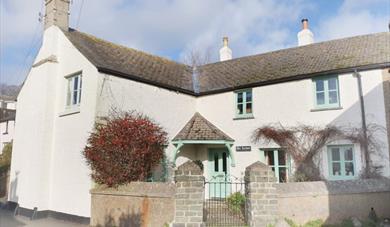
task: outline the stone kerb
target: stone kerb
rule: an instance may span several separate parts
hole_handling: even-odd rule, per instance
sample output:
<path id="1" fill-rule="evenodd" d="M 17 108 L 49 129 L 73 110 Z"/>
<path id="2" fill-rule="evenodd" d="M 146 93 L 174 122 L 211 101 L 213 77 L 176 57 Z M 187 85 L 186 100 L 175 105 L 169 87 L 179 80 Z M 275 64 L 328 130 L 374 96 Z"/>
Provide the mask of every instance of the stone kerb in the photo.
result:
<path id="1" fill-rule="evenodd" d="M 197 227 L 204 226 L 203 219 L 203 211 L 204 189 L 204 183 L 203 170 L 197 165 L 193 161 L 189 161 L 178 167 L 178 168 L 175 172 L 175 182 L 176 186 L 175 205 L 175 216 L 174 221 L 172 225 L 174 227 Z"/>
<path id="2" fill-rule="evenodd" d="M 256 162 L 246 168 L 245 172 L 246 192 L 246 209 L 247 215 L 246 215 L 248 226 L 266 226 L 271 223 L 275 222 L 278 217 L 278 206 L 277 193 L 275 185 L 276 183 L 276 179 L 274 173 L 271 168 L 267 165 L 260 162 Z"/>

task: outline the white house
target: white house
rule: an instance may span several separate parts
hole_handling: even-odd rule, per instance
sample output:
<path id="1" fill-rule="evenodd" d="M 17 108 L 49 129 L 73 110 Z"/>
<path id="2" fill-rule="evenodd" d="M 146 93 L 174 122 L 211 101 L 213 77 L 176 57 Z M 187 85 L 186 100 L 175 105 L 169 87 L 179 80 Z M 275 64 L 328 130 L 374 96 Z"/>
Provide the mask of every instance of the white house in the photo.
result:
<path id="1" fill-rule="evenodd" d="M 10 143 L 12 143 L 13 139 L 15 124 L 16 105 L 16 101 L 14 97 L 0 95 L 0 154 L 2 153 L 4 146 Z"/>
<path id="2" fill-rule="evenodd" d="M 318 43 L 314 43 L 313 33 L 309 31 L 307 20 L 303 20 L 304 29 L 297 35 L 301 46 L 251 56 L 234 59 L 226 38 L 220 52 L 221 58 L 220 62 L 193 67 L 112 43 L 68 27 L 68 16 L 69 2 L 65 0 L 46 0 L 45 30 L 42 45 L 29 74 L 19 94 L 11 172 L 9 200 L 19 204 L 21 212 L 31 213 L 35 206 L 43 216 L 49 212 L 61 215 L 72 215 L 81 219 L 90 217 L 90 190 L 93 185 L 88 167 L 81 153 L 86 144 L 86 140 L 96 121 L 110 114 L 110 109 L 136 110 L 147 115 L 162 125 L 167 132 L 170 140 L 166 153 L 169 159 L 178 165 L 189 159 L 203 161 L 206 179 L 223 175 L 241 176 L 246 166 L 256 161 L 263 161 L 274 166 L 280 182 L 289 178 L 290 167 L 285 151 L 274 144 L 252 143 L 251 136 L 256 128 L 273 122 L 291 126 L 299 123 L 322 126 L 329 125 L 358 125 L 374 123 L 383 126 L 387 131 L 382 135 L 377 135 L 383 144 L 373 156 L 373 162 L 382 165 L 381 174 L 390 178 L 389 156 L 390 100 L 389 70 L 390 66 L 390 33 L 386 32 L 359 36 Z M 364 165 L 359 146 L 349 141 L 339 141 L 322 148 L 321 170 L 324 177 L 328 180 L 357 178 Z"/>

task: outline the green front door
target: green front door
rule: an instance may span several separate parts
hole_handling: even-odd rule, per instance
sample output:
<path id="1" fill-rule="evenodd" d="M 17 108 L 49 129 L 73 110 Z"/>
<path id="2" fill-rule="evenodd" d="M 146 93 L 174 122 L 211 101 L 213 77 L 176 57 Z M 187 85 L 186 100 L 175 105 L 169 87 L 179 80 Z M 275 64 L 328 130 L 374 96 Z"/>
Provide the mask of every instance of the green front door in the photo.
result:
<path id="1" fill-rule="evenodd" d="M 227 197 L 230 193 L 230 184 L 226 183 L 230 180 L 228 179 L 229 169 L 229 161 L 228 154 L 229 154 L 227 150 L 223 148 L 214 148 L 209 150 L 209 160 L 208 170 L 209 174 L 208 178 L 210 183 L 209 192 L 210 197 L 215 198 L 223 198 Z"/>

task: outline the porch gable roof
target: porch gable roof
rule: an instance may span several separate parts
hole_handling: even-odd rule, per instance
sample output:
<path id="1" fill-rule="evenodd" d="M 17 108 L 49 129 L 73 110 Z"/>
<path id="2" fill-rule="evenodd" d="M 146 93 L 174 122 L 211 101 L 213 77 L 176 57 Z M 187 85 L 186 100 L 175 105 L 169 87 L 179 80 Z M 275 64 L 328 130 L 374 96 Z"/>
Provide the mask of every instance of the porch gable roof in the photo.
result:
<path id="1" fill-rule="evenodd" d="M 200 141 L 234 141 L 234 140 L 206 119 L 200 114 L 197 111 L 194 115 L 178 134 L 174 137 L 172 141 L 181 141 L 185 140 Z"/>

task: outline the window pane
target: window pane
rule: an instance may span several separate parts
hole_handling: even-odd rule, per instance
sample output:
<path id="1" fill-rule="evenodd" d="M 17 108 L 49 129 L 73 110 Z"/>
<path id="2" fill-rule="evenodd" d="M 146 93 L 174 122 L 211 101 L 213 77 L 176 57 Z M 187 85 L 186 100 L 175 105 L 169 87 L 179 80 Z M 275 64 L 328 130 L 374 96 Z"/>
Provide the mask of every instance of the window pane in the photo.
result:
<path id="1" fill-rule="evenodd" d="M 72 104 L 77 104 L 78 97 L 77 96 L 78 93 L 76 89 L 74 92 L 73 90 L 73 99 Z"/>
<path id="2" fill-rule="evenodd" d="M 316 85 L 316 90 L 317 92 L 322 91 L 324 91 L 324 80 L 317 80 L 315 81 Z"/>
<path id="3" fill-rule="evenodd" d="M 319 92 L 321 93 L 317 93 L 317 105 L 321 105 L 325 104 L 325 97 L 324 92 Z"/>
<path id="4" fill-rule="evenodd" d="M 237 93 L 237 103 L 242 103 L 243 101 L 243 93 Z"/>
<path id="5" fill-rule="evenodd" d="M 79 96 L 78 103 L 82 102 L 81 101 L 81 90 L 79 90 L 79 94 L 78 98 Z"/>
<path id="6" fill-rule="evenodd" d="M 74 78 L 73 86 L 74 84 L 73 89 L 74 91 L 78 90 L 78 84 L 79 78 L 80 77 L 76 76 Z"/>
<path id="7" fill-rule="evenodd" d="M 329 94 L 329 104 L 333 104 L 338 103 L 338 98 L 337 91 L 330 91 Z"/>
<path id="8" fill-rule="evenodd" d="M 346 176 L 354 176 L 354 169 L 353 162 L 346 162 L 345 165 L 345 172 Z"/>
<path id="9" fill-rule="evenodd" d="M 283 151 L 279 150 L 278 153 L 278 157 L 279 165 L 286 165 L 286 153 Z"/>
<path id="10" fill-rule="evenodd" d="M 246 102 L 251 102 L 252 100 L 252 93 L 253 92 L 249 91 L 247 92 L 246 93 Z"/>
<path id="11" fill-rule="evenodd" d="M 227 173 L 227 157 L 226 152 L 223 152 L 222 159 L 223 157 L 222 161 L 223 165 L 223 172 Z"/>
<path id="12" fill-rule="evenodd" d="M 79 84 L 80 82 L 79 91 L 79 98 L 78 103 L 82 102 L 81 101 L 81 97 L 82 85 L 82 78 L 83 77 L 79 76 L 80 77 L 80 81 Z"/>
<path id="13" fill-rule="evenodd" d="M 237 107 L 237 114 L 241 115 L 242 113 L 243 115 L 243 104 L 238 104 Z"/>
<path id="14" fill-rule="evenodd" d="M 247 113 L 252 113 L 252 103 L 247 103 L 246 106 L 246 113 L 249 114 Z"/>
<path id="15" fill-rule="evenodd" d="M 266 151 L 266 156 L 268 160 L 268 165 L 273 166 L 274 164 L 274 160 L 273 151 Z"/>
<path id="16" fill-rule="evenodd" d="M 332 174 L 335 176 L 340 176 L 341 174 L 341 168 L 340 163 L 332 163 Z"/>
<path id="17" fill-rule="evenodd" d="M 331 90 L 337 90 L 337 80 L 336 78 L 332 78 L 328 80 L 328 89 Z"/>
<path id="18" fill-rule="evenodd" d="M 71 89 L 71 83 L 72 79 L 68 79 L 67 94 L 66 104 L 67 106 L 71 105 L 71 94 L 72 96 Z"/>
<path id="19" fill-rule="evenodd" d="M 219 162 L 218 164 L 219 158 L 218 160 L 218 155 L 216 152 L 214 155 L 214 171 L 217 172 L 219 171 Z"/>
<path id="20" fill-rule="evenodd" d="M 345 150 L 344 153 L 344 159 L 347 161 L 352 161 L 353 159 L 353 153 L 352 148 L 349 148 Z"/>
<path id="21" fill-rule="evenodd" d="M 340 152 L 339 148 L 333 148 L 331 149 L 332 155 L 332 161 L 340 161 Z"/>

